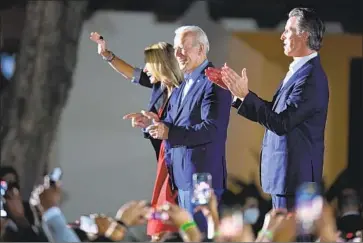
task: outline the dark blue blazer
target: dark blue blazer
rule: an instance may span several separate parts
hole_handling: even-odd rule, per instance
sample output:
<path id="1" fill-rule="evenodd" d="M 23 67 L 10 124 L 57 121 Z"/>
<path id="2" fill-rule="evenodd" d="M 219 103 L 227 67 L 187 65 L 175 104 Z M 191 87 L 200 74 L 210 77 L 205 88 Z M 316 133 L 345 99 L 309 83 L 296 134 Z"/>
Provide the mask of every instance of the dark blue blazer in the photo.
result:
<path id="1" fill-rule="evenodd" d="M 155 113 L 158 114 L 156 107 L 157 102 L 161 102 L 161 103 L 165 102 L 162 100 L 166 97 L 162 97 L 166 89 L 161 86 L 161 82 L 158 82 L 152 85 L 148 76 L 144 71 L 138 70 L 140 72 L 139 75 L 135 75 L 135 76 L 139 76 L 138 78 L 133 80 L 133 82 L 145 87 L 150 88 L 152 89 L 151 96 L 149 101 L 147 110 Z M 159 156 L 160 148 L 162 141 L 157 139 L 152 138 L 147 132 L 144 132 L 144 137 L 150 140 L 154 149 L 156 154 L 156 155 L 157 160 Z M 165 108 L 164 113 L 166 113 L 166 109 Z"/>
<path id="2" fill-rule="evenodd" d="M 167 161 L 171 161 L 173 179 L 178 189 L 187 190 L 192 189 L 192 173 L 208 172 L 212 175 L 213 189 L 224 189 L 227 174 L 226 169 L 226 148 L 227 130 L 229 122 L 230 110 L 232 99 L 230 92 L 223 89 L 212 83 L 205 75 L 203 70 L 195 82 L 182 102 L 181 103 L 182 91 L 186 83 L 184 81 L 179 88 L 175 89 L 170 99 L 168 112 L 164 122 L 169 128 L 169 136 L 166 142 L 166 146 L 169 158 Z"/>
<path id="3" fill-rule="evenodd" d="M 261 184 L 264 192 L 271 194 L 290 195 L 294 194 L 297 186 L 304 182 L 314 182 L 321 183 L 322 177 L 324 154 L 324 134 L 327 116 L 329 96 L 328 80 L 320 62 L 319 55 L 310 60 L 299 69 L 292 76 L 283 87 L 278 89 L 271 102 L 266 101 L 258 97 L 255 93 L 251 92 L 246 96 L 243 102 L 240 101 L 233 105 L 238 108 L 238 113 L 250 120 L 257 122 L 266 127 L 261 153 L 261 161 L 260 174 Z"/>

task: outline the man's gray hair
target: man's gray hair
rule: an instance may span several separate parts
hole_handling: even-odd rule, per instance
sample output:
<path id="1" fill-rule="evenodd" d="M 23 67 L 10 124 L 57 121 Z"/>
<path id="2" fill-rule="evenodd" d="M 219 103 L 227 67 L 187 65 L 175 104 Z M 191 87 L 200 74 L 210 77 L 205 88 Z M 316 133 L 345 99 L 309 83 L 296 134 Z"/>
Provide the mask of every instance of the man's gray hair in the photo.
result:
<path id="1" fill-rule="evenodd" d="M 179 36 L 184 33 L 189 32 L 194 33 L 196 36 L 196 40 L 203 45 L 205 49 L 205 53 L 208 54 L 210 46 L 209 45 L 209 41 L 207 36 L 205 32 L 198 26 L 193 26 L 189 25 L 191 26 L 182 26 L 176 29 L 175 32 L 176 37 Z"/>
<path id="2" fill-rule="evenodd" d="M 323 22 L 318 16 L 314 10 L 309 8 L 295 8 L 290 11 L 288 15 L 290 18 L 293 17 L 297 17 L 298 21 L 298 31 L 300 32 L 305 31 L 310 34 L 309 35 L 307 44 L 310 49 L 312 50 L 319 51 L 322 46 L 322 43 L 325 31 L 325 26 Z"/>

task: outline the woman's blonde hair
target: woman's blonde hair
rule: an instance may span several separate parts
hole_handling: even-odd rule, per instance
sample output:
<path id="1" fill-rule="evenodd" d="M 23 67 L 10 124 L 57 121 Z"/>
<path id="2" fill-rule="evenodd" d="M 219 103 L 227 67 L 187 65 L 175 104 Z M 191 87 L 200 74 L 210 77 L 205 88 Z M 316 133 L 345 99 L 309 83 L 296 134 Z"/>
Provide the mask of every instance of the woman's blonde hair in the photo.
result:
<path id="1" fill-rule="evenodd" d="M 177 88 L 184 78 L 183 74 L 174 55 L 174 49 L 172 45 L 168 43 L 164 42 L 160 42 L 149 46 L 145 48 L 144 53 L 145 59 L 145 63 L 148 63 L 151 70 L 147 70 L 158 80 L 161 81 L 165 79 L 173 86 Z M 166 83 L 161 83 L 164 85 Z"/>

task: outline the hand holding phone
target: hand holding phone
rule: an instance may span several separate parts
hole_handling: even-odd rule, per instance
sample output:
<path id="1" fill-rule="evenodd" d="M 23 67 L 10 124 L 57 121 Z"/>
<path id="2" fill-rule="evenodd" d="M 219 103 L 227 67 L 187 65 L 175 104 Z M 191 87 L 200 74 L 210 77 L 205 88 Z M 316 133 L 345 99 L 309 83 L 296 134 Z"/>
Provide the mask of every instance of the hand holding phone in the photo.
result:
<path id="1" fill-rule="evenodd" d="M 324 203 L 323 198 L 321 195 L 320 187 L 315 183 L 309 182 L 303 184 L 297 189 L 296 196 L 296 218 L 298 222 L 299 226 L 299 230 L 300 230 L 302 234 L 310 234 L 314 229 L 314 222 L 320 218 L 322 213 Z"/>
<path id="2" fill-rule="evenodd" d="M 206 205 L 209 203 L 212 193 L 212 178 L 211 174 L 207 173 L 196 173 L 194 174 L 193 175 L 193 189 L 194 187 L 193 193 L 192 202 L 196 205 Z"/>
<path id="3" fill-rule="evenodd" d="M 148 218 L 150 219 L 157 220 L 165 221 L 169 220 L 169 216 L 167 212 L 163 211 L 159 211 L 155 210 L 156 211 L 151 212 Z"/>
<path id="4" fill-rule="evenodd" d="M 79 222 L 79 228 L 83 231 L 90 234 L 98 234 L 98 227 L 96 223 L 94 218 L 92 218 L 89 216 L 81 216 Z"/>
<path id="5" fill-rule="evenodd" d="M 61 169 L 62 168 L 57 167 L 53 169 L 51 173 L 49 173 L 49 179 L 51 184 L 54 184 L 60 181 L 62 177 L 63 173 Z"/>
<path id="6" fill-rule="evenodd" d="M 7 211 L 6 213 L 5 206 L 4 208 L 6 202 L 5 195 L 8 189 L 8 185 L 6 181 L 0 181 L 0 217 L 3 218 L 7 218 L 8 216 Z"/>

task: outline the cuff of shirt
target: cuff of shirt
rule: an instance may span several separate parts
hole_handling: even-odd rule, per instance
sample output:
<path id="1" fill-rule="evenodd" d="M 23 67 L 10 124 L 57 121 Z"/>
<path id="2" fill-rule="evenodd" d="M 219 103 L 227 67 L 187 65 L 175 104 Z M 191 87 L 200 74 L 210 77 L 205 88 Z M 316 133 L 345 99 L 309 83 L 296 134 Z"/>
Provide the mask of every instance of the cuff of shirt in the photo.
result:
<path id="1" fill-rule="evenodd" d="M 43 221 L 47 221 L 53 217 L 57 215 L 60 215 L 62 213 L 60 209 L 61 208 L 56 207 L 52 207 L 50 208 L 44 213 L 42 217 Z"/>
<path id="2" fill-rule="evenodd" d="M 135 68 L 133 74 L 133 78 L 131 80 L 132 83 L 139 84 L 141 75 L 141 73 L 143 70 L 139 68 Z"/>
<path id="3" fill-rule="evenodd" d="M 243 102 L 244 98 L 240 99 L 238 97 L 234 97 L 233 100 L 233 102 L 236 102 L 238 99 L 242 102 Z"/>
<path id="4" fill-rule="evenodd" d="M 232 103 L 232 107 L 238 108 L 243 102 L 244 99 L 239 99 L 238 97 L 234 97 Z"/>

